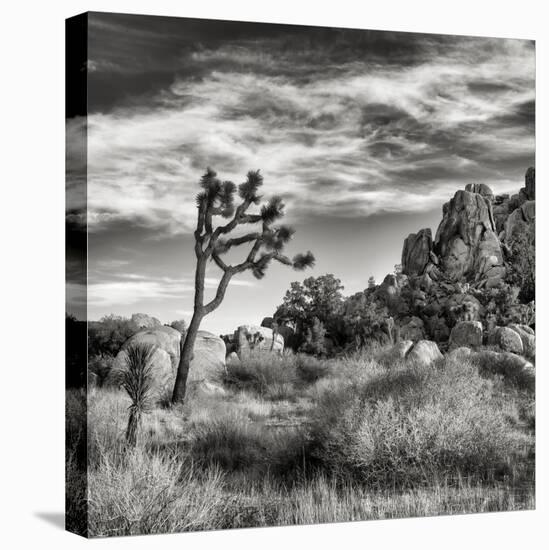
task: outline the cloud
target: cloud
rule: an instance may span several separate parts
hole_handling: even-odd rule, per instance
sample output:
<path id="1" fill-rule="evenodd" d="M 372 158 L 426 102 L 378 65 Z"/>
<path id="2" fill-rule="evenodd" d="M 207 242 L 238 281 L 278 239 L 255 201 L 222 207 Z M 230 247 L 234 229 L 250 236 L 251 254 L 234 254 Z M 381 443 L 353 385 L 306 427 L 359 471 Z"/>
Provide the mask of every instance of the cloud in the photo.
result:
<path id="1" fill-rule="evenodd" d="M 184 297 L 192 296 L 195 288 L 193 277 L 176 278 L 164 276 L 152 276 L 139 273 L 126 273 L 117 271 L 117 263 L 110 266 L 111 272 L 101 271 L 102 266 L 94 264 L 94 270 L 89 273 L 87 290 L 88 298 L 88 304 L 93 308 L 112 308 L 116 306 L 123 306 L 130 305 L 145 301 L 155 302 L 162 301 L 177 301 Z M 211 277 L 205 277 L 205 286 L 206 290 L 217 290 L 219 279 Z M 230 286 L 249 287 L 254 286 L 254 282 L 235 278 L 230 281 Z"/>
<path id="2" fill-rule="evenodd" d="M 534 57 L 531 42 L 515 40 L 405 35 L 370 36 L 362 46 L 355 33 L 343 39 L 339 49 L 327 39 L 317 48 L 294 36 L 247 40 L 242 37 L 170 56 L 174 68 L 171 78 L 158 80 L 159 87 L 143 103 L 127 101 L 107 112 L 96 112 L 89 117 L 88 184 L 89 229 L 96 232 L 118 222 L 129 222 L 165 234 L 191 233 L 195 222 L 196 182 L 207 165 L 217 169 L 221 177 L 239 183 L 249 169 L 261 168 L 265 178 L 265 195 L 278 193 L 285 197 L 290 221 L 305 220 L 310 216 L 365 216 L 383 212 L 423 212 L 443 202 L 450 192 L 470 181 L 483 181 L 501 192 L 520 187 L 520 178 L 534 156 Z M 154 32 L 142 39 L 154 40 Z"/>

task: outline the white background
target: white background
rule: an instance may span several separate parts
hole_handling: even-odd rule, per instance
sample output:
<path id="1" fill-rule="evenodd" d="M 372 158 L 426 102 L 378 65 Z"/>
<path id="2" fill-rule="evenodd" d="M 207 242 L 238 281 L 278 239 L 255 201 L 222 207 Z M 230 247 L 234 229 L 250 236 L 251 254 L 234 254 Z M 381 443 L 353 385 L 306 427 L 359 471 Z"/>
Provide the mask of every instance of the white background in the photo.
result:
<path id="1" fill-rule="evenodd" d="M 1 134 L 0 181 L 0 291 L 0 507 L 0 539 L 4 548 L 79 548 L 88 543 L 108 548 L 173 548 L 190 547 L 333 548 L 349 547 L 391 548 L 540 548 L 549 514 L 547 483 L 547 342 L 547 260 L 545 236 L 547 232 L 547 170 L 548 128 L 547 111 L 549 58 L 548 19 L 541 1 L 397 1 L 355 2 L 340 0 L 327 3 L 283 0 L 268 2 L 205 0 L 193 3 L 137 0 L 30 2 L 3 2 L 0 20 L 0 130 Z M 538 261 L 537 332 L 538 336 L 537 421 L 537 512 L 504 513 L 344 524 L 111 539 L 91 543 L 62 530 L 64 498 L 64 47 L 64 18 L 87 10 L 183 16 L 440 33 L 483 35 L 537 39 L 537 131 Z"/>

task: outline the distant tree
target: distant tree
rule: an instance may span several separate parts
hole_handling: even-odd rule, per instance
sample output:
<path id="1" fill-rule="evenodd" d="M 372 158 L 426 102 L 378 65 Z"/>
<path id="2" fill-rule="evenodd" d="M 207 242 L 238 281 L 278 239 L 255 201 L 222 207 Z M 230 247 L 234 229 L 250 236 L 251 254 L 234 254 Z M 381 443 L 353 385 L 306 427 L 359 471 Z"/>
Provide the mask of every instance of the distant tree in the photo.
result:
<path id="1" fill-rule="evenodd" d="M 403 270 L 402 264 L 395 264 L 394 267 L 394 274 L 397 275 L 397 276 L 402 274 L 402 270 Z"/>
<path id="2" fill-rule="evenodd" d="M 181 334 L 185 334 L 187 329 L 187 325 L 185 321 L 186 320 L 181 319 L 179 320 L 175 320 L 170 323 L 169 326 L 174 329 L 180 332 Z"/>
<path id="3" fill-rule="evenodd" d="M 347 343 L 354 347 L 361 347 L 365 345 L 370 341 L 377 340 L 384 334 L 390 339 L 390 335 L 387 333 L 386 329 L 389 318 L 389 313 L 387 307 L 376 298 L 374 294 L 365 290 L 349 297 L 345 301 L 342 314 L 347 340 Z"/>
<path id="4" fill-rule="evenodd" d="M 259 171 L 249 171 L 246 180 L 237 187 L 230 181 L 222 181 L 217 178 L 216 172 L 208 168 L 200 181 L 201 190 L 196 198 L 198 212 L 196 229 L 194 233 L 196 262 L 194 307 L 191 321 L 181 347 L 180 358 L 171 402 L 178 403 L 183 402 L 186 391 L 186 384 L 195 342 L 200 325 L 204 317 L 214 311 L 221 304 L 230 281 L 234 275 L 249 271 L 258 279 L 262 279 L 273 260 L 296 269 L 301 270 L 314 265 L 314 256 L 310 251 L 304 254 L 298 254 L 291 259 L 282 252 L 294 233 L 294 229 L 286 225 L 274 225 L 275 222 L 284 216 L 284 204 L 281 197 L 275 196 L 262 206 L 257 214 L 247 213 L 251 205 L 259 205 L 261 197 L 258 193 L 264 181 Z M 208 261 L 213 261 L 223 273 L 214 298 L 205 304 L 204 287 L 206 268 Z M 235 247 L 248 244 L 252 245 L 243 261 L 235 265 L 228 263 L 221 257 Z M 240 236 L 230 238 L 226 237 L 240 226 L 260 224 L 260 228 Z M 217 215 L 230 221 L 214 228 L 213 219 Z M 237 193 L 242 202 L 235 208 L 234 201 Z"/>
<path id="5" fill-rule="evenodd" d="M 371 275 L 368 280 L 368 289 L 374 289 L 376 286 L 375 276 Z"/>
<path id="6" fill-rule="evenodd" d="M 535 299 L 535 228 L 533 224 L 527 224 L 523 222 L 518 224 L 513 233 L 506 248 L 506 265 L 507 267 L 506 280 L 510 285 L 520 288 L 518 298 L 522 303 L 527 303 Z"/>
<path id="7" fill-rule="evenodd" d="M 140 330 L 138 326 L 131 320 L 120 316 L 110 315 L 103 317 L 98 321 L 88 323 L 88 353 L 90 356 L 103 355 L 115 356 L 128 338 Z"/>
<path id="8" fill-rule="evenodd" d="M 305 340 L 299 350 L 316 356 L 321 356 L 326 354 L 325 340 L 326 330 L 322 322 L 315 316 L 311 326 L 306 329 Z"/>
<path id="9" fill-rule="evenodd" d="M 337 328 L 343 303 L 343 297 L 341 291 L 343 287 L 340 280 L 331 274 L 327 274 L 317 277 L 310 277 L 304 280 L 303 283 L 293 282 L 283 298 L 283 303 L 278 307 L 274 317 L 277 322 L 290 325 L 295 331 L 299 342 L 304 340 L 308 329 L 312 329 L 315 317 L 331 335 L 337 337 Z"/>

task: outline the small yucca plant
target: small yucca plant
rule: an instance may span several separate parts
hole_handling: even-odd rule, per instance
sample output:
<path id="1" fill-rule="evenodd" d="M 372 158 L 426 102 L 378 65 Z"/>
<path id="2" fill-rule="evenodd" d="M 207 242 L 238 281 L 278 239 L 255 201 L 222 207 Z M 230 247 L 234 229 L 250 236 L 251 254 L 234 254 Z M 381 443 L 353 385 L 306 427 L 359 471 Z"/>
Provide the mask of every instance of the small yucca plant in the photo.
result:
<path id="1" fill-rule="evenodd" d="M 129 346 L 126 350 L 126 355 L 125 360 L 126 368 L 123 372 L 123 381 L 122 385 L 128 394 L 132 402 L 129 408 L 129 414 L 128 423 L 126 431 L 126 440 L 129 445 L 134 446 L 137 444 L 137 440 L 142 421 L 143 414 L 149 411 L 151 406 L 151 396 L 153 385 L 152 366 L 152 359 L 155 349 L 153 345 L 140 343 Z"/>

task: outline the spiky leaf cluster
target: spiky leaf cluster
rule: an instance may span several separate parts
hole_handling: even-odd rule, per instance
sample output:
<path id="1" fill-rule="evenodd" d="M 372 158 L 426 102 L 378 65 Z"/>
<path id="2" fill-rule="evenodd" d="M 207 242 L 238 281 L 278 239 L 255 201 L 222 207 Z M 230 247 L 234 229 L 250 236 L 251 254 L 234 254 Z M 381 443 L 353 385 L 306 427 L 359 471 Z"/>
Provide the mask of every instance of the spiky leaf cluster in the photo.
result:
<path id="1" fill-rule="evenodd" d="M 138 410 L 142 412 L 147 411 L 151 404 L 151 394 L 153 386 L 152 365 L 152 358 L 155 350 L 154 345 L 139 343 L 130 345 L 126 350 L 125 361 L 125 368 L 123 372 L 122 386 L 126 391 L 132 402 L 130 408 Z"/>
<path id="2" fill-rule="evenodd" d="M 217 173 L 209 167 L 205 173 L 200 180 L 200 185 L 203 190 L 196 196 L 196 203 L 199 208 L 211 208 L 213 214 L 219 214 L 226 218 L 231 217 L 234 213 L 234 196 L 236 191 L 236 187 L 234 183 L 230 181 L 222 181 L 217 178 Z"/>
<path id="3" fill-rule="evenodd" d="M 266 247 L 271 250 L 282 251 L 284 247 L 291 239 L 295 233 L 295 229 L 286 225 L 282 225 L 277 227 L 271 227 L 269 231 L 264 232 L 263 241 Z"/>
<path id="4" fill-rule="evenodd" d="M 299 270 L 303 270 L 309 267 L 313 267 L 315 263 L 315 258 L 311 251 L 307 251 L 305 254 L 301 253 L 295 255 L 292 261 L 294 269 Z"/>
<path id="5" fill-rule="evenodd" d="M 263 184 L 263 177 L 260 173 L 260 169 L 255 171 L 250 171 L 247 173 L 247 177 L 246 181 L 240 184 L 238 190 L 239 195 L 242 199 L 254 204 L 259 204 L 261 197 L 257 194 L 259 189 Z"/>

